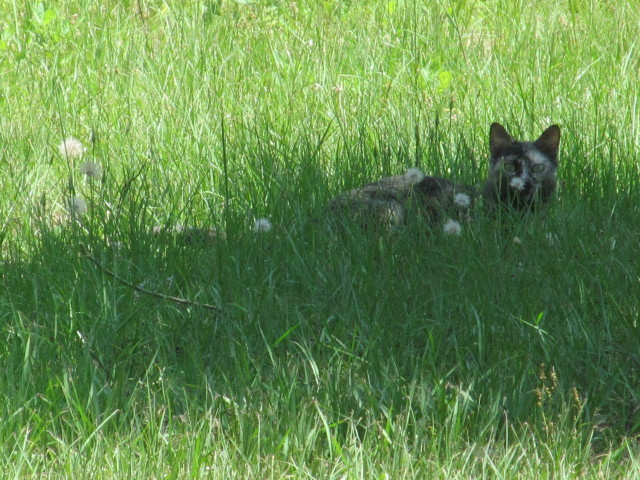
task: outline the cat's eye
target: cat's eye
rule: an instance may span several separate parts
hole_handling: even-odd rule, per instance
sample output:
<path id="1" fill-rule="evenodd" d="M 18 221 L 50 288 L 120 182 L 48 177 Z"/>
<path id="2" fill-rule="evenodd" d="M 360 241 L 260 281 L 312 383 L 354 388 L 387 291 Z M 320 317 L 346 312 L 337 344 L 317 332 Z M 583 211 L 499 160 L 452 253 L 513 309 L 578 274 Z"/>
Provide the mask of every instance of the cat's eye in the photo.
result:
<path id="1" fill-rule="evenodd" d="M 535 173 L 540 173 L 544 171 L 546 167 L 544 164 L 535 164 L 531 167 L 531 171 Z"/>
<path id="2" fill-rule="evenodd" d="M 516 171 L 516 165 L 513 163 L 504 163 L 503 166 L 504 171 L 507 172 L 512 173 Z"/>

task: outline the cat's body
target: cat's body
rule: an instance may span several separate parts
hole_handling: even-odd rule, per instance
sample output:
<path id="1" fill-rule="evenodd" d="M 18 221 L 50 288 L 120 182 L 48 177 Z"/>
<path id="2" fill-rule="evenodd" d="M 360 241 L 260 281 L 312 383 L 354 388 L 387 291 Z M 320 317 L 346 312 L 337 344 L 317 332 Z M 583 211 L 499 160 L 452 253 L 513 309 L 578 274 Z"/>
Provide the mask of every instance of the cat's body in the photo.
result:
<path id="1" fill-rule="evenodd" d="M 525 210 L 546 204 L 554 192 L 557 184 L 558 152 L 560 137 L 560 130 L 557 125 L 553 125 L 546 129 L 537 140 L 530 142 L 515 141 L 499 123 L 493 123 L 490 129 L 490 146 L 489 177 L 484 187 L 483 194 L 489 205 L 497 205 L 508 206 L 516 210 Z"/>
<path id="2" fill-rule="evenodd" d="M 403 175 L 387 177 L 380 180 L 346 192 L 333 199 L 329 205 L 329 209 L 357 219 L 363 226 L 378 225 L 398 225 L 403 223 L 410 217 L 421 217 L 428 222 L 433 222 L 441 218 L 446 210 L 469 208 L 471 201 L 467 187 L 455 185 L 447 180 L 441 178 L 426 176 L 416 168 L 411 168 Z"/>

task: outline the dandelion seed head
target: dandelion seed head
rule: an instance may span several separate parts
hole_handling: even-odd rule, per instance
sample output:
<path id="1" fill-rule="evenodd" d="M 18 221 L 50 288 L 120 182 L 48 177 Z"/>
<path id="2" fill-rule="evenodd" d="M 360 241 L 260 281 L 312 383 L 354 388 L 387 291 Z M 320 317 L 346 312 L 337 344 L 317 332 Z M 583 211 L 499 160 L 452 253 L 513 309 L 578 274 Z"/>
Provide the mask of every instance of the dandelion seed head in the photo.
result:
<path id="1" fill-rule="evenodd" d="M 513 177 L 510 182 L 510 186 L 515 189 L 520 191 L 524 190 L 525 186 L 525 183 L 523 179 L 519 177 Z"/>
<path id="2" fill-rule="evenodd" d="M 523 241 L 517 236 L 514 236 L 512 240 L 512 242 L 513 244 L 518 246 L 522 245 Z"/>
<path id="3" fill-rule="evenodd" d="M 69 213 L 72 215 L 80 216 L 85 214 L 88 209 L 86 201 L 80 197 L 72 197 L 69 201 Z"/>
<path id="4" fill-rule="evenodd" d="M 471 200 L 469 195 L 465 193 L 456 193 L 453 198 L 454 204 L 460 207 L 464 208 L 468 208 L 471 204 Z"/>
<path id="5" fill-rule="evenodd" d="M 257 219 L 254 223 L 254 224 L 253 228 L 255 232 L 269 232 L 273 227 L 269 219 L 265 218 L 260 218 L 262 219 Z"/>
<path id="6" fill-rule="evenodd" d="M 72 159 L 81 157 L 85 153 L 86 149 L 80 141 L 73 137 L 69 137 L 61 142 L 58 148 L 60 153 L 63 157 L 67 157 Z"/>
<path id="7" fill-rule="evenodd" d="M 100 178 L 102 175 L 102 170 L 101 166 L 97 163 L 89 161 L 85 161 L 79 166 L 79 170 L 81 174 L 85 175 L 87 179 Z"/>
<path id="8" fill-rule="evenodd" d="M 411 184 L 414 184 L 419 182 L 425 177 L 424 173 L 418 168 L 416 167 L 412 167 L 408 169 L 404 175 L 405 179 Z"/>
<path id="9" fill-rule="evenodd" d="M 444 233 L 447 235 L 453 235 L 458 236 L 460 235 L 462 231 L 462 227 L 460 223 L 455 220 L 451 219 L 449 219 L 445 222 L 444 227 Z"/>

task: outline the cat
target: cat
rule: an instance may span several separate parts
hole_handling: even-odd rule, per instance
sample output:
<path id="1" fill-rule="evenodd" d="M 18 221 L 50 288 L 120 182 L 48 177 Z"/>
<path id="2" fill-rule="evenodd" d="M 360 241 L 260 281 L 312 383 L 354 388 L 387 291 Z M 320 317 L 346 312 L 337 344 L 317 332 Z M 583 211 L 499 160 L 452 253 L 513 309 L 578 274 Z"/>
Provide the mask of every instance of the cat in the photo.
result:
<path id="1" fill-rule="evenodd" d="M 454 184 L 446 179 L 424 175 L 419 169 L 414 167 L 407 170 L 405 174 L 385 178 L 345 192 L 334 198 L 328 205 L 329 210 L 358 220 L 362 226 L 369 227 L 374 225 L 395 226 L 403 224 L 411 217 L 418 216 L 432 224 L 442 218 L 446 212 L 465 211 L 471 206 L 472 198 L 469 187 Z"/>
<path id="2" fill-rule="evenodd" d="M 424 175 L 418 168 L 411 168 L 403 175 L 391 176 L 338 195 L 328 205 L 329 210 L 358 220 L 365 227 L 376 225 L 396 226 L 404 223 L 412 216 L 420 216 L 433 225 L 447 214 L 455 216 L 467 215 L 474 201 L 474 189 L 465 185 L 455 184 L 446 179 Z M 516 210 L 535 208 L 538 204 L 546 204 L 554 192 L 557 184 L 558 153 L 561 129 L 556 125 L 549 126 L 534 142 L 523 142 L 514 140 L 504 127 L 495 122 L 490 127 L 489 140 L 490 155 L 489 166 L 489 177 L 482 192 L 487 204 L 491 206 L 507 206 Z"/>
<path id="3" fill-rule="evenodd" d="M 532 210 L 547 204 L 555 191 L 557 182 L 558 154 L 560 138 L 560 128 L 556 125 L 549 126 L 536 141 L 530 142 L 515 141 L 503 126 L 497 123 L 493 123 L 490 128 L 489 138 L 490 142 L 489 177 L 484 186 L 483 195 L 489 206 L 507 206 L 518 211 Z"/>

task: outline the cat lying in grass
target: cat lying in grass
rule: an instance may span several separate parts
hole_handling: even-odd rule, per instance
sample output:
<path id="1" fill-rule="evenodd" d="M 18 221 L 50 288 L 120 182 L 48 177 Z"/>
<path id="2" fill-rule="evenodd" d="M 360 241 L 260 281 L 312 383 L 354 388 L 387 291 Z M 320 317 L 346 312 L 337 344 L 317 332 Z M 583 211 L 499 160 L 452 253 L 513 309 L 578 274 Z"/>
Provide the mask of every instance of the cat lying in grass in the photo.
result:
<path id="1" fill-rule="evenodd" d="M 412 216 L 421 216 L 433 225 L 448 215 L 456 216 L 470 207 L 474 200 L 473 189 L 463 185 L 457 185 L 445 179 L 425 175 L 416 168 L 411 168 L 403 175 L 388 177 L 342 193 L 329 203 L 329 210 L 355 219 L 365 227 L 373 225 L 399 225 L 405 222 Z M 558 161 L 557 156 L 561 130 L 555 124 L 545 130 L 537 140 L 528 142 L 514 140 L 500 124 L 495 123 L 490 126 L 489 144 L 490 148 L 489 177 L 484 186 L 483 195 L 486 204 L 493 206 L 507 206 L 516 210 L 525 210 L 547 202 L 555 190 Z"/>

